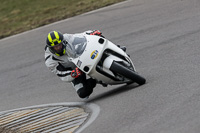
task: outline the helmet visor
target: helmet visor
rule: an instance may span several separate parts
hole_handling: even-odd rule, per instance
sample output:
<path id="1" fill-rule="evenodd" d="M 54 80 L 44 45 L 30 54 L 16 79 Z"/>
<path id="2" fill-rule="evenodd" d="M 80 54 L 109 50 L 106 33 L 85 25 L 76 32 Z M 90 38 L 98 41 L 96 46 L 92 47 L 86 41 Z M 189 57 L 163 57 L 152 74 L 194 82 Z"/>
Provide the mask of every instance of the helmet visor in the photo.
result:
<path id="1" fill-rule="evenodd" d="M 61 53 L 63 50 L 63 42 L 60 43 L 54 46 L 49 46 L 50 49 L 56 53 Z"/>

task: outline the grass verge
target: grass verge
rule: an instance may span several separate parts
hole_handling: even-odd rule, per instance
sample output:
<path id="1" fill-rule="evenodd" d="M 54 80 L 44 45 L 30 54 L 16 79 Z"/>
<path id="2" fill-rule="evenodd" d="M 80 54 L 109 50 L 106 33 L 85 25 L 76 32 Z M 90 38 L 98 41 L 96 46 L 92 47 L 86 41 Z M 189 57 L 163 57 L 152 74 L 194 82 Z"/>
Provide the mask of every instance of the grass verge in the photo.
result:
<path id="1" fill-rule="evenodd" d="M 74 16 L 96 9 L 113 4 L 118 2 L 125 1 L 123 0 L 0 0 L 1 4 L 0 5 L 0 39 L 29 30 L 54 22 Z"/>

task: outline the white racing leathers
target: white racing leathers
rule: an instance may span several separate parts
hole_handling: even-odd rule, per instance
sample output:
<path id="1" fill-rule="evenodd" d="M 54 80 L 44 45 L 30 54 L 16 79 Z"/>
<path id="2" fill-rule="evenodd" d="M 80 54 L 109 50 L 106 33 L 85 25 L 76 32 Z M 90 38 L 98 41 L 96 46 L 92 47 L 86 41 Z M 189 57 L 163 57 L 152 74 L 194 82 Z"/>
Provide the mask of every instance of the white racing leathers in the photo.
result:
<path id="1" fill-rule="evenodd" d="M 49 70 L 55 74 L 63 81 L 71 82 L 74 78 L 71 77 L 71 72 L 75 67 L 75 65 L 73 63 L 69 62 L 68 57 L 67 55 L 57 56 L 54 54 L 53 54 L 50 52 L 48 47 L 46 47 L 45 50 L 45 64 L 48 68 Z"/>
<path id="2" fill-rule="evenodd" d="M 71 77 L 71 72 L 75 67 L 75 65 L 68 60 L 68 56 L 67 53 L 64 55 L 60 56 L 54 55 L 56 54 L 51 53 L 48 47 L 45 47 L 45 64 L 51 72 L 55 73 L 59 78 L 63 81 L 71 82 L 74 78 Z M 81 35 L 79 36 L 86 34 L 88 34 L 93 31 L 88 30 L 90 31 L 86 31 L 82 33 L 74 34 L 63 34 L 64 38 L 67 42 L 73 42 L 74 40 L 74 36 L 78 36 Z"/>
<path id="3" fill-rule="evenodd" d="M 76 90 L 78 92 L 81 87 L 82 89 L 84 85 L 81 83 L 75 82 L 73 81 L 77 81 L 72 77 L 71 76 L 71 71 L 76 67 L 73 63 L 68 60 L 68 56 L 67 53 L 61 56 L 58 56 L 50 52 L 49 48 L 47 47 L 45 47 L 45 64 L 48 68 L 48 69 L 59 77 L 62 81 L 71 82 L 73 86 Z M 67 42 L 72 42 L 74 41 L 75 36 L 81 36 L 85 34 L 88 34 L 93 31 L 85 31 L 87 32 L 76 34 L 63 34 L 64 38 Z M 73 43 L 69 43 L 71 44 Z M 82 97 L 84 97 L 83 95 Z"/>

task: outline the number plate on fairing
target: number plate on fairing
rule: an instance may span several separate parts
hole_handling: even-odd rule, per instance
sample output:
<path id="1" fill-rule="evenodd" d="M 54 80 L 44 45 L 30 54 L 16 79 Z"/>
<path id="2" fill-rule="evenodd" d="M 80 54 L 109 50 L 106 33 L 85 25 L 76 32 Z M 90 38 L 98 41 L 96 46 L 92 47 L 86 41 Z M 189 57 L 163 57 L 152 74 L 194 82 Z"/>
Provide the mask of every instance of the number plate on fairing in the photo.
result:
<path id="1" fill-rule="evenodd" d="M 80 60 L 79 61 L 78 59 L 77 66 L 80 67 L 82 63 Z"/>

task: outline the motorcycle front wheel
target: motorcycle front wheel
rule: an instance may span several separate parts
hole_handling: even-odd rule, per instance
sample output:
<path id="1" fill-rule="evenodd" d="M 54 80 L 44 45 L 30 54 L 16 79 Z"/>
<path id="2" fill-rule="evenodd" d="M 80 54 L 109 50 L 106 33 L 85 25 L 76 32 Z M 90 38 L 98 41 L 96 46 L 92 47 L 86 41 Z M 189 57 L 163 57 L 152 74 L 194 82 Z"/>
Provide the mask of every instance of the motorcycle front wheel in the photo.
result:
<path id="1" fill-rule="evenodd" d="M 142 85 L 146 83 L 146 79 L 139 75 L 135 72 L 134 71 L 129 69 L 117 62 L 113 61 L 112 66 L 111 64 L 110 70 L 114 72 L 115 73 L 119 74 L 126 78 L 130 79 L 134 82 L 135 82 L 140 85 Z"/>

